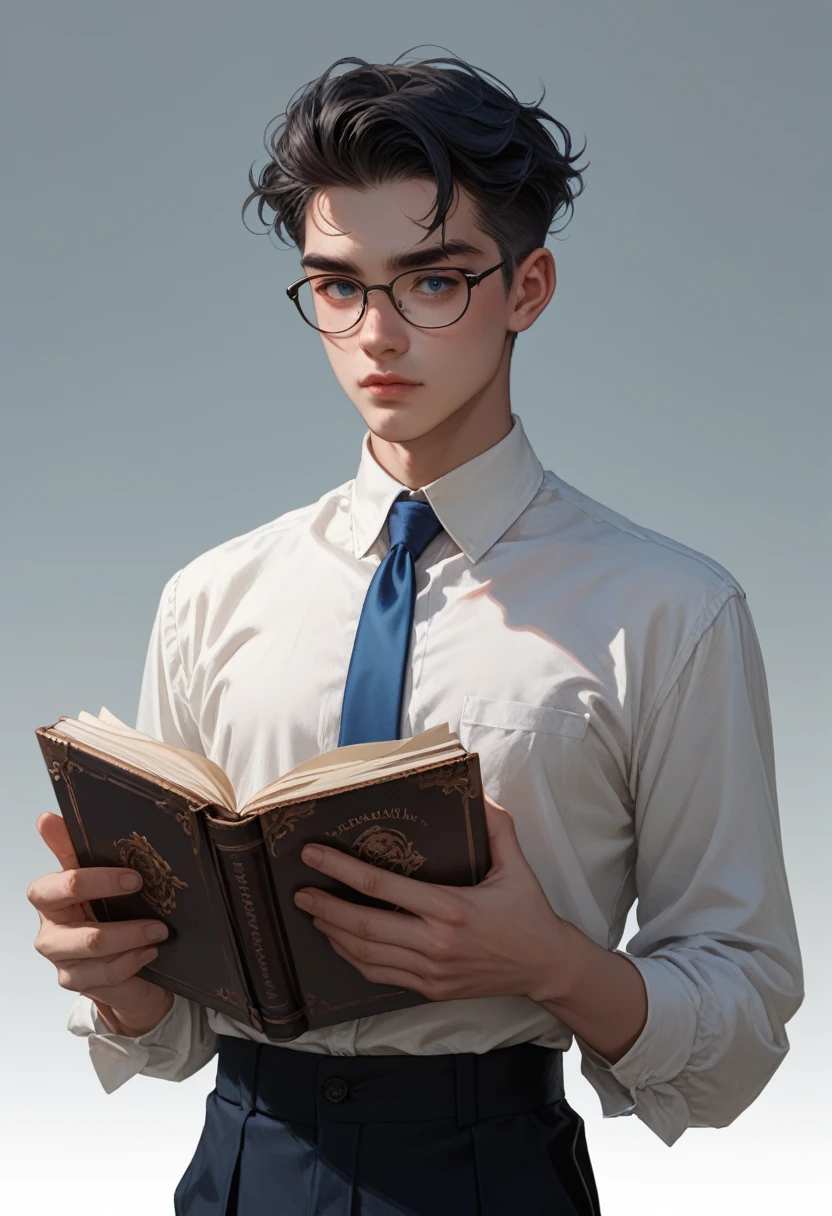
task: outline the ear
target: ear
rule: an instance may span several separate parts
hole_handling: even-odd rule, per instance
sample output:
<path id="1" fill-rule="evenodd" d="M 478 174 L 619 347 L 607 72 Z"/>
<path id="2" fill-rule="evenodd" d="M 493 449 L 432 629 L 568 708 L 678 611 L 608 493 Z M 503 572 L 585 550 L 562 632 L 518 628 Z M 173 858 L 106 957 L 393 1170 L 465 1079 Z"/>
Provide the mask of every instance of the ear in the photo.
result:
<path id="1" fill-rule="evenodd" d="M 556 266 L 550 250 L 540 247 L 528 255 L 516 268 L 510 299 L 513 301 L 507 321 L 508 332 L 519 333 L 529 328 L 549 303 L 556 289 Z"/>

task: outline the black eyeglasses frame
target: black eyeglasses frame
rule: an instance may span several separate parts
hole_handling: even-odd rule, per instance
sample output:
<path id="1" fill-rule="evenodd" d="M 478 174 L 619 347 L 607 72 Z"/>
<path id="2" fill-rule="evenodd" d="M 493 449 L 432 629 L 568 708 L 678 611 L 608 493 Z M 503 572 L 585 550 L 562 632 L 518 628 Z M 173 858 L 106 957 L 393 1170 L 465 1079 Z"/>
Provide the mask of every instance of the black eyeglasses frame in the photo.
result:
<path id="1" fill-rule="evenodd" d="M 373 290 L 381 290 L 387 294 L 399 316 L 414 327 L 429 330 L 447 328 L 462 319 L 470 304 L 472 289 L 488 276 L 504 266 L 505 258 L 495 265 L 479 273 L 471 272 L 458 267 L 430 267 L 404 271 L 388 283 L 365 286 L 351 275 L 340 275 L 335 272 L 323 272 L 297 280 L 286 288 L 286 296 L 293 301 L 303 321 L 318 332 L 332 335 L 345 333 L 354 328 L 362 321 L 366 311 L 368 293 Z M 407 318 L 398 308 L 393 293 L 393 286 L 400 278 L 416 273 L 441 275 L 449 270 L 454 270 L 463 276 L 469 289 L 465 306 L 459 316 L 453 321 L 441 326 L 421 326 Z M 323 330 L 307 319 L 299 303 L 298 294 L 303 284 L 322 278 L 353 283 L 362 290 L 362 301 L 361 310 L 355 321 L 340 331 Z"/>

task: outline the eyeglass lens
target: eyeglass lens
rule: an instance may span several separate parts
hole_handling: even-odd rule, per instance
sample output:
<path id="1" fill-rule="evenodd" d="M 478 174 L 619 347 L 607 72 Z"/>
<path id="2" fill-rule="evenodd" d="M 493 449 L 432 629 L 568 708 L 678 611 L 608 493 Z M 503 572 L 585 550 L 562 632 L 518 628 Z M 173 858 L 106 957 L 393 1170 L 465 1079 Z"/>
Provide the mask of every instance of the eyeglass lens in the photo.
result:
<path id="1" fill-rule="evenodd" d="M 468 285 L 462 273 L 451 269 L 438 272 L 414 271 L 397 278 L 392 289 L 397 308 L 410 323 L 424 328 L 441 327 L 453 323 L 464 313 L 468 299 Z M 319 329 L 331 333 L 344 331 L 355 325 L 361 314 L 362 288 L 353 280 L 324 276 L 316 276 L 303 284 L 298 293 L 297 300 L 306 320 Z"/>

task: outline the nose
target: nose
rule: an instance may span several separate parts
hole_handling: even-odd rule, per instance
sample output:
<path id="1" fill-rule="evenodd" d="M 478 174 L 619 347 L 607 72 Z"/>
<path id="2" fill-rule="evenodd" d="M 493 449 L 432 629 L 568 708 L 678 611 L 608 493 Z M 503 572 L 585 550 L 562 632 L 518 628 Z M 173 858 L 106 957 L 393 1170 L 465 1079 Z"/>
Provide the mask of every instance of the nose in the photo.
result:
<path id="1" fill-rule="evenodd" d="M 400 316 L 388 293 L 378 288 L 373 288 L 368 293 L 366 311 L 361 323 L 359 341 L 363 349 L 375 355 L 391 350 L 400 351 L 407 349 L 409 342 L 408 325 Z"/>

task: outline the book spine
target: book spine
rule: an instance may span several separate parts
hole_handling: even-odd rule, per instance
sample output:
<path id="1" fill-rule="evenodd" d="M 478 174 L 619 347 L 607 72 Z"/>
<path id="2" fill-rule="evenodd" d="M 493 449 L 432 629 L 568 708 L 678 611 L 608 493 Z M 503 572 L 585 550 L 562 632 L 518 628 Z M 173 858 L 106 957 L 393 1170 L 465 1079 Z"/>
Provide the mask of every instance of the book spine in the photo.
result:
<path id="1" fill-rule="evenodd" d="M 217 861 L 217 870 L 224 884 L 241 954 L 247 969 L 250 989 L 256 998 L 265 1035 L 276 1041 L 289 1041 L 308 1030 L 304 1004 L 300 997 L 285 943 L 285 934 L 265 855 L 265 844 L 258 815 L 234 822 L 222 821 L 206 814 L 205 821 Z"/>

